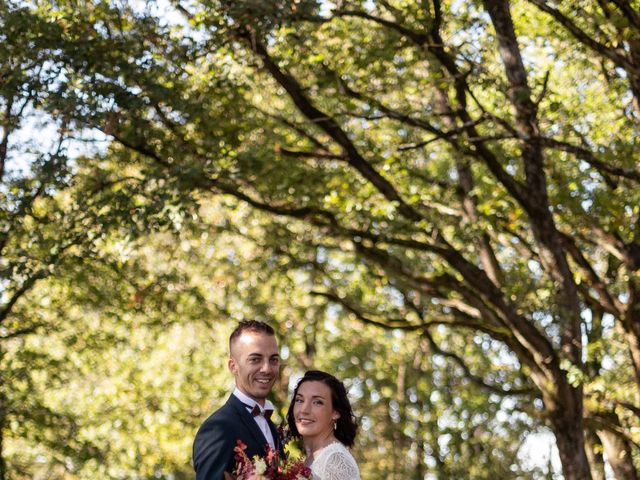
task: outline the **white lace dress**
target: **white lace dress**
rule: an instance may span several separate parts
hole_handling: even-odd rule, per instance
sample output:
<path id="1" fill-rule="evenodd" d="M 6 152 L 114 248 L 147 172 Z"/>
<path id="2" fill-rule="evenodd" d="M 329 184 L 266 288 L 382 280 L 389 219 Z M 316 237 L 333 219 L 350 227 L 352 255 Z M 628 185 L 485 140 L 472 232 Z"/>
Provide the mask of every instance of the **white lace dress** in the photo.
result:
<path id="1" fill-rule="evenodd" d="M 348 449 L 341 442 L 334 442 L 323 448 L 318 456 L 311 465 L 311 469 L 313 474 L 313 480 L 360 480 L 359 470 L 356 461 Z"/>

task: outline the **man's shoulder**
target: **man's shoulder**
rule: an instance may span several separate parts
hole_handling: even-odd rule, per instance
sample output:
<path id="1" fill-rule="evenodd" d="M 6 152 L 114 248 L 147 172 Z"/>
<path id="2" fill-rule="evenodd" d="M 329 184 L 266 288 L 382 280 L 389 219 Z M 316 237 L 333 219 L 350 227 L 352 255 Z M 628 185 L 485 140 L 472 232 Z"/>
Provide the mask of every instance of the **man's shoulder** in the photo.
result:
<path id="1" fill-rule="evenodd" d="M 236 417 L 239 413 L 234 397 L 230 397 L 225 400 L 225 403 L 215 410 L 207 419 L 207 421 L 223 421 L 229 417 Z"/>
<path id="2" fill-rule="evenodd" d="M 236 422 L 240 413 L 237 407 L 236 403 L 233 398 L 229 398 L 223 405 L 212 413 L 204 422 L 203 427 L 205 423 L 206 424 L 224 424 L 228 422 Z"/>
<path id="3" fill-rule="evenodd" d="M 197 442 L 205 438 L 226 438 L 227 434 L 236 430 L 238 427 L 239 414 L 236 408 L 235 408 L 227 402 L 227 403 L 211 414 L 200 426 L 196 435 L 196 442 Z"/>
<path id="4" fill-rule="evenodd" d="M 212 478 L 221 478 L 223 470 L 231 470 L 236 439 L 235 429 L 238 424 L 239 412 L 232 401 L 227 400 L 225 404 L 212 413 L 201 425 L 195 437 L 193 445 L 193 461 L 197 479 Z"/>

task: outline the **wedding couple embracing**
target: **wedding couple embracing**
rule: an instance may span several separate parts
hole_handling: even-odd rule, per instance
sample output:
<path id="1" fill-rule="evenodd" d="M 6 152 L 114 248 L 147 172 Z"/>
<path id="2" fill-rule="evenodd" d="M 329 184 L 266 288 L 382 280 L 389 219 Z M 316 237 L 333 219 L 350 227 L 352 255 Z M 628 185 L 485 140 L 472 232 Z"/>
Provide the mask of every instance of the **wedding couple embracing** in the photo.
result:
<path id="1" fill-rule="evenodd" d="M 225 404 L 204 422 L 196 435 L 193 447 L 193 462 L 197 480 L 222 480 L 227 479 L 252 480 L 257 478 L 332 480 L 360 480 L 358 465 L 348 449 L 353 445 L 356 434 L 356 423 L 344 384 L 330 373 L 309 370 L 299 381 L 294 391 L 286 418 L 291 437 L 302 439 L 306 456 L 303 465 L 273 467 L 273 459 L 285 459 L 284 439 L 269 417 L 275 408 L 267 398 L 279 374 L 280 358 L 274 330 L 266 323 L 253 320 L 240 322 L 229 338 L 229 368 L 235 379 L 235 389 Z"/>

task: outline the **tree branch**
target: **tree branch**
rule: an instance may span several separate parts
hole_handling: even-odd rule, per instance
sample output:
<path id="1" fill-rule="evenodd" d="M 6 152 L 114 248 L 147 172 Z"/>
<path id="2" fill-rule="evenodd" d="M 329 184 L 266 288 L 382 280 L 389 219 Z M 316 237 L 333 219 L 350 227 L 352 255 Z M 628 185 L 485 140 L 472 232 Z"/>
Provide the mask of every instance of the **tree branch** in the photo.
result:
<path id="1" fill-rule="evenodd" d="M 279 115 L 267 112 L 255 106 L 254 108 L 262 114 L 279 122 L 291 129 L 310 141 L 314 145 L 323 152 L 330 153 L 323 143 L 308 132 L 300 126 Z"/>
<path id="2" fill-rule="evenodd" d="M 390 201 L 396 203 L 401 214 L 412 221 L 418 221 L 422 219 L 422 215 L 405 201 L 392 184 L 374 169 L 368 161 L 364 159 L 346 133 L 332 118 L 316 108 L 306 96 L 302 87 L 295 78 L 281 70 L 271 57 L 262 43 L 248 34 L 239 34 L 262 60 L 265 67 L 277 82 L 286 90 L 296 106 L 307 118 L 327 133 L 336 143 L 342 147 L 347 158 L 347 162 L 369 181 Z"/>
<path id="3" fill-rule="evenodd" d="M 614 316 L 619 317 L 621 312 L 624 307 L 619 300 L 613 298 L 610 294 L 605 283 L 598 275 L 589 262 L 584 256 L 582 252 L 577 246 L 572 238 L 568 235 L 560 233 L 561 237 L 564 243 L 565 249 L 574 260 L 581 268 L 587 278 L 588 278 L 590 287 L 594 289 L 598 294 L 598 301 L 602 308 L 609 313 L 613 314 Z"/>
<path id="4" fill-rule="evenodd" d="M 304 151 L 300 151 L 292 150 L 285 148 L 276 145 L 275 152 L 283 155 L 296 158 L 314 158 L 324 160 L 337 160 L 344 161 L 346 157 L 343 153 L 339 155 L 328 153 L 322 152 Z"/>
<path id="5" fill-rule="evenodd" d="M 48 268 L 43 268 L 31 275 L 23 282 L 19 288 L 13 291 L 8 301 L 4 303 L 0 309 L 0 324 L 9 316 L 18 300 L 26 294 L 38 281 L 47 277 L 50 273 Z"/>
<path id="6" fill-rule="evenodd" d="M 546 0 L 527 0 L 536 6 L 542 11 L 548 14 L 568 30 L 578 41 L 597 53 L 602 56 L 610 59 L 617 65 L 626 69 L 629 67 L 628 60 L 614 49 L 596 41 L 557 9 L 548 4 Z"/>
<path id="7" fill-rule="evenodd" d="M 12 123 L 12 112 L 14 97 L 10 96 L 6 101 L 4 116 L 5 117 L 2 123 L 2 136 L 0 140 L 0 182 L 2 182 L 4 178 L 6 162 L 8 151 L 8 143 L 9 137 L 13 129 Z"/>
<path id="8" fill-rule="evenodd" d="M 422 331 L 422 336 L 426 338 L 432 350 L 435 354 L 440 355 L 453 361 L 463 372 L 464 376 L 472 382 L 487 390 L 500 396 L 523 395 L 527 395 L 528 396 L 536 392 L 531 388 L 521 388 L 523 389 L 514 388 L 506 390 L 494 385 L 488 383 L 482 378 L 473 374 L 462 358 L 455 354 L 439 347 L 427 329 Z"/>
<path id="9" fill-rule="evenodd" d="M 0 336 L 0 340 L 6 340 L 30 334 L 35 332 L 41 328 L 48 326 L 44 323 L 40 323 L 29 327 L 27 327 L 13 331 L 5 335 Z"/>
<path id="10" fill-rule="evenodd" d="M 540 137 L 541 142 L 545 147 L 562 151 L 573 154 L 580 159 L 585 161 L 601 173 L 604 172 L 607 174 L 613 175 L 635 181 L 640 183 L 640 172 L 632 169 L 628 169 L 614 166 L 599 159 L 588 149 L 567 142 L 545 137 Z"/>

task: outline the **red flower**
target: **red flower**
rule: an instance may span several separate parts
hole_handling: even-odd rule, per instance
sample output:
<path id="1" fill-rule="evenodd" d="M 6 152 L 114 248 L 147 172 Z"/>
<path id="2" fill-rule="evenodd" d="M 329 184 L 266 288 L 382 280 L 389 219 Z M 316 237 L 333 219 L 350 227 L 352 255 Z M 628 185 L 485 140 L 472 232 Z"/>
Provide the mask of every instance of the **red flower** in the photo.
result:
<path id="1" fill-rule="evenodd" d="M 234 471 L 237 480 L 311 480 L 312 474 L 310 469 L 301 460 L 295 461 L 290 461 L 281 458 L 278 452 L 273 450 L 269 445 L 265 445 L 265 457 L 255 456 L 252 460 L 248 457 L 245 451 L 247 447 L 239 438 L 234 449 L 236 464 L 236 470 Z"/>

